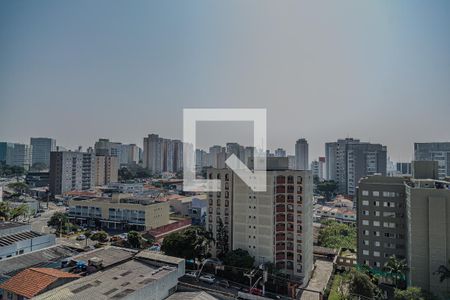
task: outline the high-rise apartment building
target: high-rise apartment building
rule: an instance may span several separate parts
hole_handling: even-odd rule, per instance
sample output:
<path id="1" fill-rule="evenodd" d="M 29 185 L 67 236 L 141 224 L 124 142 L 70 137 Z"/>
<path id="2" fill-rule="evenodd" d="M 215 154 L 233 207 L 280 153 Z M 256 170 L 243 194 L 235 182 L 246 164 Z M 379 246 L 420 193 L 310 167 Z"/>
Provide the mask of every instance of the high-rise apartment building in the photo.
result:
<path id="1" fill-rule="evenodd" d="M 275 151 L 275 157 L 286 157 L 286 150 L 285 150 L 281 148 L 277 148 Z"/>
<path id="2" fill-rule="evenodd" d="M 65 152 L 51 152 L 50 159 L 50 183 L 49 181 L 50 192 L 54 195 L 59 195 L 72 190 L 87 190 L 91 189 L 95 186 L 96 176 L 96 159 L 94 153 L 63 151 Z"/>
<path id="3" fill-rule="evenodd" d="M 98 155 L 107 155 L 119 157 L 119 160 L 122 155 L 121 153 L 122 149 L 122 144 L 118 142 L 112 142 L 108 139 L 99 139 L 94 145 L 95 154 Z"/>
<path id="4" fill-rule="evenodd" d="M 267 182 L 267 192 L 254 192 L 237 176 L 233 176 L 232 171 L 227 169 L 211 169 L 208 173 L 208 177 L 212 179 L 218 178 L 222 179 L 222 191 L 217 193 L 209 193 L 207 227 L 217 238 L 218 232 L 219 217 L 226 226 L 229 237 L 228 241 L 230 249 L 244 249 L 254 256 L 257 264 L 269 262 L 274 263 L 279 270 L 293 278 L 307 282 L 310 277 L 313 266 L 312 202 L 312 176 L 310 171 L 287 170 L 287 158 L 283 163 L 268 161 Z"/>
<path id="5" fill-rule="evenodd" d="M 406 259 L 406 235 L 407 231 L 406 222 L 406 206 L 405 179 L 398 177 L 374 176 L 370 176 L 361 179 L 359 183 L 357 198 L 357 202 L 358 256 L 358 264 L 381 270 L 391 255 L 401 259 Z"/>
<path id="6" fill-rule="evenodd" d="M 32 148 L 32 165 L 39 163 L 43 164 L 48 167 L 49 167 L 50 163 L 50 152 L 55 151 L 56 151 L 56 140 L 51 138 L 39 137 L 32 138 L 34 137 L 30 138 L 30 144 Z"/>
<path id="7" fill-rule="evenodd" d="M 206 227 L 208 231 L 212 232 L 213 237 L 216 241 L 220 233 L 220 227 L 222 226 L 225 233 L 225 240 L 220 242 L 224 244 L 218 248 L 213 244 L 212 253 L 215 257 L 222 251 L 227 252 L 228 250 L 232 250 L 233 226 L 233 182 L 234 174 L 231 169 L 225 168 L 220 169 L 216 168 L 210 168 L 207 173 L 208 179 L 217 179 L 221 180 L 221 192 L 212 192 L 208 193 L 208 208 L 206 222 Z M 224 248 L 226 249 L 221 249 L 220 247 Z"/>
<path id="8" fill-rule="evenodd" d="M 421 160 L 430 161 L 437 161 L 439 169 L 438 170 L 438 174 L 440 179 L 444 179 L 446 176 L 450 176 L 450 142 L 435 142 L 431 143 L 414 143 L 414 155 L 416 161 L 423 161 Z"/>
<path id="9" fill-rule="evenodd" d="M 397 161 L 396 166 L 397 175 L 412 175 L 411 162 L 398 162 Z"/>
<path id="10" fill-rule="evenodd" d="M 155 134 L 150 134 L 144 138 L 144 148 L 143 161 L 144 167 L 154 174 L 159 174 L 163 172 L 170 172 L 174 173 L 179 172 L 183 169 L 183 143 L 179 140 L 164 139 Z"/>
<path id="11" fill-rule="evenodd" d="M 386 147 L 380 144 L 374 144 L 363 142 L 356 139 L 349 138 L 345 139 L 341 139 L 336 142 L 326 143 L 325 147 L 327 179 L 336 181 L 338 184 L 338 192 L 350 195 L 355 195 L 356 191 L 356 187 L 360 178 L 369 175 L 380 174 L 385 176 L 387 167 L 387 152 Z"/>
<path id="12" fill-rule="evenodd" d="M 14 143 L 4 142 L 0 142 L 0 163 L 7 164 L 5 165 L 9 165 L 12 163 L 12 159 L 14 148 Z"/>
<path id="13" fill-rule="evenodd" d="M 112 183 L 118 182 L 119 161 L 118 157 L 112 156 L 100 155 L 95 156 L 96 166 L 96 185 L 106 185 Z"/>
<path id="14" fill-rule="evenodd" d="M 430 291 L 441 299 L 446 299 L 450 293 L 450 283 L 447 281 L 440 282 L 439 275 L 435 273 L 441 266 L 448 266 L 450 255 L 450 182 L 442 181 L 431 179 L 414 179 L 406 185 L 407 230 L 407 251 L 406 253 L 409 270 L 407 281 L 408 286 L 417 286 L 425 290 Z"/>
<path id="15" fill-rule="evenodd" d="M 323 181 L 324 177 L 325 158 L 326 157 L 319 157 L 319 159 L 311 162 L 311 169 L 313 177 L 313 178 L 317 176 L 318 179 Z"/>
<path id="16" fill-rule="evenodd" d="M 309 148 L 308 143 L 306 139 L 302 138 L 302 139 L 297 140 L 295 147 L 296 167 L 297 170 L 308 170 L 309 168 L 309 156 L 308 158 Z"/>

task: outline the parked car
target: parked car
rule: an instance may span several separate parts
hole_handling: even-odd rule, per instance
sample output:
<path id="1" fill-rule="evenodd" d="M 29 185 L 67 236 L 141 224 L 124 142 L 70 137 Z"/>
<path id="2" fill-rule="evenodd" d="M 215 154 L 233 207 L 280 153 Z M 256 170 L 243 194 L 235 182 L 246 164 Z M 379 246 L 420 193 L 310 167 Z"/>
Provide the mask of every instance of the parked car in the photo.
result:
<path id="1" fill-rule="evenodd" d="M 196 272 L 198 271 L 188 271 L 190 272 L 186 272 L 185 275 L 186 277 L 195 278 L 196 278 L 198 273 Z"/>
<path id="2" fill-rule="evenodd" d="M 199 277 L 199 280 L 212 284 L 215 282 L 215 277 L 211 275 L 207 274 L 209 275 L 203 275 Z"/>
<path id="3" fill-rule="evenodd" d="M 77 236 L 76 240 L 85 240 L 86 238 L 87 237 L 83 234 L 82 234 L 78 236 Z"/>

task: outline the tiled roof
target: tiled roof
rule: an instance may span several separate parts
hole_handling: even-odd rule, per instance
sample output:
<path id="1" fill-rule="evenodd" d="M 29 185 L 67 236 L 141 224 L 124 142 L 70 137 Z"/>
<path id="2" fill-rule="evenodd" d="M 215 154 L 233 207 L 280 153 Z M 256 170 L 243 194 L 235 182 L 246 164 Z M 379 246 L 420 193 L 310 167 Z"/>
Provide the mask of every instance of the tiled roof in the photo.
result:
<path id="1" fill-rule="evenodd" d="M 4 283 L 0 285 L 0 288 L 9 291 L 18 295 L 21 295 L 27 298 L 31 298 L 40 293 L 51 284 L 59 279 L 64 278 L 77 278 L 81 277 L 78 275 L 60 271 L 55 269 L 47 268 L 29 268 L 19 273 Z"/>

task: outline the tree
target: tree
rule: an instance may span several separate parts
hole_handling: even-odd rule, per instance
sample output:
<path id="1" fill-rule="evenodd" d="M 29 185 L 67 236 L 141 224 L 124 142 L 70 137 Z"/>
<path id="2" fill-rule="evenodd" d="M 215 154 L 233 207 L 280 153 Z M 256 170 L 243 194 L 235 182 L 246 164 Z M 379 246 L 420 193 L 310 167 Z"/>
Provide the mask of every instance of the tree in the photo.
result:
<path id="1" fill-rule="evenodd" d="M 394 294 L 394 299 L 397 300 L 425 300 L 426 296 L 424 292 L 418 287 L 409 287 L 405 290 L 395 289 Z"/>
<path id="2" fill-rule="evenodd" d="M 223 223 L 221 218 L 219 216 L 219 222 L 217 230 L 216 243 L 216 247 L 219 252 L 218 257 L 220 258 L 224 256 L 229 250 L 228 243 L 228 232 Z"/>
<path id="3" fill-rule="evenodd" d="M 339 249 L 338 248 L 356 249 L 357 235 L 355 227 L 345 224 L 341 223 L 331 220 L 323 222 L 324 227 L 320 228 L 318 240 L 320 245 L 324 247 Z"/>
<path id="4" fill-rule="evenodd" d="M 9 202 L 0 202 L 0 220 L 7 221 L 17 221 L 21 216 L 26 217 L 29 213 L 29 208 L 26 204 L 22 204 L 18 206 L 14 207 L 10 206 Z"/>
<path id="5" fill-rule="evenodd" d="M 432 274 L 434 275 L 438 274 L 440 276 L 439 279 L 441 283 L 445 280 L 449 280 L 450 278 L 450 261 L 449 259 L 448 266 L 442 265 L 439 266 L 437 271 Z"/>
<path id="6" fill-rule="evenodd" d="M 204 228 L 196 226 L 192 226 L 181 232 L 177 232 L 167 235 L 164 239 L 162 244 L 161 249 L 166 255 L 184 258 L 187 259 L 201 259 L 206 257 L 210 249 L 210 245 L 213 240 L 210 233 L 205 230 Z"/>
<path id="7" fill-rule="evenodd" d="M 128 241 L 129 245 L 133 248 L 141 248 L 143 242 L 142 239 L 141 235 L 137 232 L 135 231 L 131 231 L 129 232 L 128 233 Z"/>
<path id="8" fill-rule="evenodd" d="M 395 257 L 395 255 L 390 257 L 389 258 L 386 264 L 383 269 L 386 272 L 393 278 L 395 287 L 398 287 L 399 280 L 402 281 L 406 280 L 405 279 L 406 273 L 408 271 L 408 267 L 406 262 L 405 260 L 401 260 Z"/>
<path id="9" fill-rule="evenodd" d="M 14 190 L 14 192 L 22 194 L 28 190 L 28 185 L 26 183 L 22 182 L 13 182 L 8 184 L 7 187 L 13 190 Z"/>
<path id="10" fill-rule="evenodd" d="M 55 228 L 58 233 L 62 233 L 67 232 L 67 229 L 70 225 L 67 215 L 61 212 L 55 212 L 52 216 L 47 223 L 48 226 Z"/>
<path id="11" fill-rule="evenodd" d="M 133 173 L 127 168 L 125 167 L 123 167 L 119 169 L 118 173 L 119 181 L 125 181 L 133 179 L 134 177 Z"/>
<path id="12" fill-rule="evenodd" d="M 377 292 L 377 286 L 373 283 L 368 275 L 362 272 L 355 269 L 352 269 L 349 274 L 348 281 L 349 290 L 350 294 L 363 296 L 368 298 L 373 299 Z"/>
<path id="13" fill-rule="evenodd" d="M 108 239 L 108 234 L 104 231 L 99 231 L 91 235 L 91 240 L 102 242 L 106 242 Z"/>
<path id="14" fill-rule="evenodd" d="M 337 182 L 331 180 L 329 181 L 325 181 L 317 184 L 316 187 L 317 191 L 328 199 L 330 199 L 332 195 L 336 193 L 338 187 Z"/>
<path id="15" fill-rule="evenodd" d="M 32 164 L 31 170 L 36 171 L 40 171 L 48 169 L 48 167 L 45 163 L 39 162 Z"/>
<path id="16" fill-rule="evenodd" d="M 223 258 L 223 263 L 226 265 L 242 268 L 250 269 L 253 267 L 255 260 L 248 252 L 247 250 L 239 249 L 235 249 L 235 250 L 228 252 Z"/>

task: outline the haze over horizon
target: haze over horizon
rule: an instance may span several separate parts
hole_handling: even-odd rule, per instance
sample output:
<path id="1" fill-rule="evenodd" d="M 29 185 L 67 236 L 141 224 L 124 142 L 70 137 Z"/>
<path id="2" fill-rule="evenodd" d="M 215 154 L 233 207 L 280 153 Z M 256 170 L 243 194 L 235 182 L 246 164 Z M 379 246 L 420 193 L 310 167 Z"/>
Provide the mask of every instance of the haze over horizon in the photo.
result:
<path id="1" fill-rule="evenodd" d="M 58 144 L 71 148 L 92 146 L 99 137 L 142 146 L 143 137 L 150 133 L 156 133 L 163 137 L 182 139 L 182 108 L 267 108 L 268 149 L 282 147 L 292 154 L 296 140 L 303 137 L 309 141 L 311 161 L 324 153 L 324 143 L 347 137 L 385 145 L 392 160 L 401 161 L 413 159 L 413 142 L 450 141 L 450 1 L 390 1 L 362 2 L 357 0 L 322 3 L 315 1 L 287 1 L 282 3 L 269 1 L 175 1 L 81 1 L 71 2 L 51 0 L 36 1 L 6 1 L 0 2 L 0 141 L 29 143 L 29 137 L 46 136 L 55 138 Z M 249 127 L 226 124 L 227 131 L 216 127 L 199 129 L 202 145 L 249 140 Z"/>

